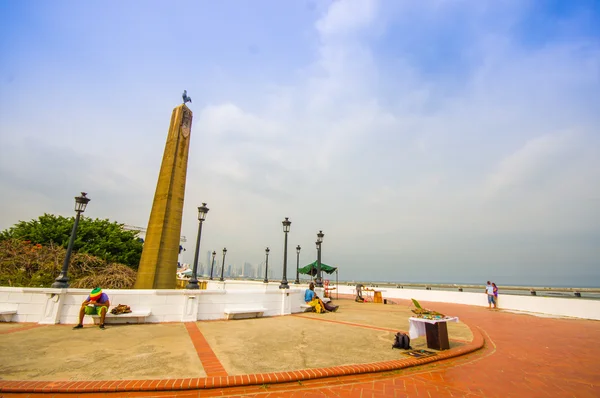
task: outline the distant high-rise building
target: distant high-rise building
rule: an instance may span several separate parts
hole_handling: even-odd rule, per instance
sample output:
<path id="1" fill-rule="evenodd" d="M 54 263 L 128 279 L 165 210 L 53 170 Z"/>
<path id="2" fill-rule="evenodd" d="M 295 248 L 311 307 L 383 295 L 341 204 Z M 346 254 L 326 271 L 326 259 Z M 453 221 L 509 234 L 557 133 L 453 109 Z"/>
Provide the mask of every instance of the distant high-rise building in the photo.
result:
<path id="1" fill-rule="evenodd" d="M 254 267 L 251 263 L 245 262 L 244 265 L 243 272 L 243 276 L 249 278 L 255 278 L 256 272 L 256 267 Z"/>
<path id="2" fill-rule="evenodd" d="M 248 277 L 250 273 L 251 264 L 247 262 L 244 262 L 242 269 L 242 273 L 241 276 L 246 277 Z"/>
<path id="3" fill-rule="evenodd" d="M 218 258 L 215 258 L 214 264 L 213 275 L 214 278 L 217 279 L 219 278 L 221 270 L 220 262 Z"/>

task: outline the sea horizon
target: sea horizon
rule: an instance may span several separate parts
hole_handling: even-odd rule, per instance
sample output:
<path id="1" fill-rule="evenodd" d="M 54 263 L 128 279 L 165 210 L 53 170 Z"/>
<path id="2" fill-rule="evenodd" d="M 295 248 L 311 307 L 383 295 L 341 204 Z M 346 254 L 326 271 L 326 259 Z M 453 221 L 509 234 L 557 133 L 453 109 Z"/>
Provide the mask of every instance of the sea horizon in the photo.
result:
<path id="1" fill-rule="evenodd" d="M 361 278 L 350 279 L 348 278 L 339 278 L 338 281 L 343 284 L 356 283 L 382 284 L 391 285 L 427 285 L 431 286 L 442 285 L 471 286 L 484 286 L 488 280 L 477 282 L 469 282 L 463 281 L 459 282 L 453 281 L 441 281 L 405 280 L 388 280 Z M 502 282 L 495 279 L 490 279 L 490 282 L 494 282 L 499 286 L 521 288 L 563 288 L 600 289 L 600 282 L 596 284 L 582 283 L 542 283 L 538 282 L 534 283 L 527 283 L 527 281 L 518 283 L 511 282 L 507 283 Z M 336 283 L 335 273 L 332 275 L 323 275 L 323 280 L 329 280 L 331 285 Z M 234 276 L 233 279 L 242 278 L 240 279 L 262 280 L 261 277 Z M 303 283 L 308 282 L 308 275 L 301 275 L 300 278 Z M 281 279 L 281 277 L 274 276 L 269 278 L 270 281 L 276 281 Z M 294 278 L 288 277 L 288 282 L 293 283 Z"/>
<path id="2" fill-rule="evenodd" d="M 465 286 L 470 285 L 472 286 L 485 285 L 487 281 L 479 282 L 473 282 L 439 281 L 421 281 L 408 280 L 398 281 L 390 280 L 356 279 L 339 279 L 339 283 L 344 283 L 359 282 L 377 284 L 396 284 L 400 285 L 405 284 L 428 285 L 450 285 Z M 571 288 L 600 289 L 600 283 L 596 284 L 572 283 L 527 283 L 527 281 L 520 283 L 509 282 L 509 283 L 499 282 L 490 278 L 490 281 L 495 283 L 499 286 L 531 288 Z M 334 282 L 335 278 L 324 278 Z"/>

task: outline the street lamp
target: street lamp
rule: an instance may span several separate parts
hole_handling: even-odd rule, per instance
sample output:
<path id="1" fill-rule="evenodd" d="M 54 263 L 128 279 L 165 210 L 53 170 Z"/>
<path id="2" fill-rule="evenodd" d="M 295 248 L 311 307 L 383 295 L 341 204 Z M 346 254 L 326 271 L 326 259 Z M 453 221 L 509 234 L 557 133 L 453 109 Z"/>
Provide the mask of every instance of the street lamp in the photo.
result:
<path id="1" fill-rule="evenodd" d="M 186 289 L 199 289 L 197 277 L 198 258 L 199 254 L 200 246 L 201 235 L 203 222 L 206 218 L 206 214 L 207 214 L 209 210 L 206 206 L 206 203 L 202 203 L 202 206 L 198 207 L 198 216 L 199 224 L 197 238 L 194 260 L 192 276 L 190 280 L 186 286 Z"/>
<path id="2" fill-rule="evenodd" d="M 263 281 L 264 283 L 268 283 L 268 258 L 270 250 L 268 247 L 265 250 L 266 257 L 265 266 L 265 277 Z"/>
<path id="3" fill-rule="evenodd" d="M 224 272 L 225 256 L 227 252 L 227 249 L 225 248 L 223 248 L 223 256 L 222 265 L 220 281 L 224 281 Z"/>
<path id="4" fill-rule="evenodd" d="M 91 199 L 87 198 L 87 193 L 81 191 L 81 196 L 75 197 L 76 204 L 75 207 L 76 215 L 73 227 L 68 245 L 66 254 L 61 272 L 52 285 L 53 288 L 68 288 L 69 286 L 67 273 L 73 246 L 76 235 L 76 233 L 81 214 L 85 211 L 86 206 Z"/>
<path id="5" fill-rule="evenodd" d="M 281 289 L 289 289 L 287 278 L 287 248 L 288 234 L 290 229 L 291 221 L 290 222 L 287 216 L 283 222 L 282 220 L 283 229 L 285 238 L 284 241 L 284 252 L 283 271 L 283 275 L 281 283 L 279 287 Z"/>
<path id="6" fill-rule="evenodd" d="M 317 277 L 315 285 L 318 287 L 323 287 L 322 279 L 321 260 L 321 243 L 322 245 L 324 235 L 321 230 L 320 230 L 318 234 L 317 235 L 317 240 L 316 242 L 318 254 L 317 259 Z"/>
<path id="7" fill-rule="evenodd" d="M 301 249 L 301 248 L 299 244 L 296 248 L 297 254 L 297 266 L 296 279 L 294 283 L 294 284 L 298 284 L 300 283 L 299 278 L 299 256 Z"/>
<path id="8" fill-rule="evenodd" d="M 212 253 L 212 262 L 211 267 L 210 280 L 213 280 L 213 273 L 215 261 L 216 252 L 214 250 Z"/>

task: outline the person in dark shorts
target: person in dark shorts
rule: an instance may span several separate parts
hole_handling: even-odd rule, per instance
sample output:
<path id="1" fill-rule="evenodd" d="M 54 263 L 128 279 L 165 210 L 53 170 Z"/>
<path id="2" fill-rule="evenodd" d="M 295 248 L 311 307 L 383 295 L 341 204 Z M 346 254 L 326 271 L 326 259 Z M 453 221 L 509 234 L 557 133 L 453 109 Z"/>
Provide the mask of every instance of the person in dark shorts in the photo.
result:
<path id="1" fill-rule="evenodd" d="M 356 287 L 356 294 L 355 301 L 358 302 L 365 302 L 365 300 L 362 296 L 362 288 L 365 286 L 362 284 L 357 284 Z"/>
<path id="2" fill-rule="evenodd" d="M 79 314 L 79 323 L 72 329 L 79 329 L 83 328 L 83 321 L 84 315 L 100 315 L 100 323 L 99 327 L 103 329 L 105 328 L 104 323 L 106 314 L 110 305 L 109 298 L 107 294 L 102 292 L 102 289 L 98 287 L 92 290 L 90 294 L 82 304 Z"/>

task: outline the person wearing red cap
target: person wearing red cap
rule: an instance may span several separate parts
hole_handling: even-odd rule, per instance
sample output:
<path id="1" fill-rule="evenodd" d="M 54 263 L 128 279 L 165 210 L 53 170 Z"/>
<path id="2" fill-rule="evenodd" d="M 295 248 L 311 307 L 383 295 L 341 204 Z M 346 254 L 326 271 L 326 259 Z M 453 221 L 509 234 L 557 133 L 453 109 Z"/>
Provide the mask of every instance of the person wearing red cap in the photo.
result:
<path id="1" fill-rule="evenodd" d="M 72 329 L 79 329 L 83 328 L 83 321 L 84 315 L 100 315 L 100 323 L 99 327 L 103 329 L 105 328 L 104 323 L 105 317 L 107 312 L 110 305 L 109 298 L 107 294 L 102 292 L 101 288 L 98 287 L 92 290 L 90 294 L 82 304 L 79 314 L 79 323 Z"/>

